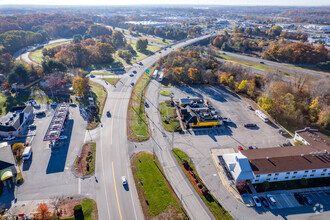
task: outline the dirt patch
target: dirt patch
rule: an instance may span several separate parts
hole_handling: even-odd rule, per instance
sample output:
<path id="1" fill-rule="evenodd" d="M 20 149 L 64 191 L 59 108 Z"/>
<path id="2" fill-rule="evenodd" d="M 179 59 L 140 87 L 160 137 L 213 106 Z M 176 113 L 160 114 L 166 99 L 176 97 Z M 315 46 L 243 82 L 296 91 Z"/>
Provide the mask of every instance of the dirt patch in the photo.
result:
<path id="1" fill-rule="evenodd" d="M 86 173 L 87 169 L 87 163 L 86 159 L 89 155 L 88 156 L 89 152 L 92 152 L 92 146 L 89 144 L 85 144 L 82 149 L 82 151 L 80 156 L 76 161 L 75 166 L 76 170 L 79 174 L 83 176 Z"/>
<path id="2" fill-rule="evenodd" d="M 81 204 L 81 200 L 73 200 L 75 201 L 71 201 L 64 204 L 59 207 L 60 216 L 61 218 L 65 218 L 72 217 L 74 214 L 74 210 L 73 210 L 75 206 Z"/>

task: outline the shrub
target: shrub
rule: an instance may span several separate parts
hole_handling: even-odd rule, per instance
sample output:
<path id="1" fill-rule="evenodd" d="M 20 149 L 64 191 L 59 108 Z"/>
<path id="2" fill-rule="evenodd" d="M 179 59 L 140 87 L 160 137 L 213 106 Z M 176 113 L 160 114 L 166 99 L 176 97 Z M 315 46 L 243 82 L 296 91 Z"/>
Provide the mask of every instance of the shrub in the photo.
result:
<path id="1" fill-rule="evenodd" d="M 198 188 L 202 189 L 201 188 L 203 187 L 201 183 L 199 183 L 197 184 Z"/>
<path id="2" fill-rule="evenodd" d="M 82 205 L 80 204 L 75 206 L 74 206 L 73 210 L 76 212 L 77 211 L 82 210 Z"/>
<path id="3" fill-rule="evenodd" d="M 207 196 L 209 192 L 209 190 L 205 187 L 204 186 L 201 190 L 202 194 L 205 196 Z"/>
<path id="4" fill-rule="evenodd" d="M 306 178 L 302 178 L 300 181 L 301 186 L 306 187 L 308 184 L 308 182 Z"/>

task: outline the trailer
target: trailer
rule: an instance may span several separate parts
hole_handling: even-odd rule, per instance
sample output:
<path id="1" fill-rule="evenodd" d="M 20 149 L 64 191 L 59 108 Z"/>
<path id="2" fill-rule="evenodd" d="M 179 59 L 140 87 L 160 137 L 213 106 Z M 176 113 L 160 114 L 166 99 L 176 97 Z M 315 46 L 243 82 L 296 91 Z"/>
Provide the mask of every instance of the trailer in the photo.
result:
<path id="1" fill-rule="evenodd" d="M 268 122 L 269 120 L 267 116 L 261 111 L 260 110 L 256 110 L 255 113 L 259 118 L 265 122 Z"/>

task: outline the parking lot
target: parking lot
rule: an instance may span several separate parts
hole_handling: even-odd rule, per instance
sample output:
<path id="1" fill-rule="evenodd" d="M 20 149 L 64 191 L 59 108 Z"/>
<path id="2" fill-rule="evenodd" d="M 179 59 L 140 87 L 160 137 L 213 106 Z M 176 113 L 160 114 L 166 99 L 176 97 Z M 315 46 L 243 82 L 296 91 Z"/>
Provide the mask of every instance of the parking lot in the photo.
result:
<path id="1" fill-rule="evenodd" d="M 61 135 L 66 136 L 67 138 L 58 142 L 55 147 L 51 148 L 48 141 L 44 143 L 43 139 L 54 113 L 55 106 L 43 104 L 40 109 L 35 110 L 35 112 L 41 111 L 45 111 L 45 115 L 37 116 L 35 117 L 33 122 L 34 128 L 30 130 L 25 138 L 25 142 L 30 142 L 32 147 L 32 155 L 29 160 L 25 161 L 22 166 L 22 170 L 24 179 L 24 183 L 18 187 L 16 191 L 17 199 L 22 200 L 40 199 L 44 198 L 46 199 L 61 192 L 63 194 L 78 194 L 80 181 L 73 175 L 72 170 L 73 164 L 76 157 L 80 152 L 80 149 L 84 141 L 87 123 L 87 114 L 84 107 L 76 106 L 71 106 L 69 109 L 69 114 L 68 119 L 65 123 Z M 24 137 L 14 141 L 16 142 L 21 142 Z"/>

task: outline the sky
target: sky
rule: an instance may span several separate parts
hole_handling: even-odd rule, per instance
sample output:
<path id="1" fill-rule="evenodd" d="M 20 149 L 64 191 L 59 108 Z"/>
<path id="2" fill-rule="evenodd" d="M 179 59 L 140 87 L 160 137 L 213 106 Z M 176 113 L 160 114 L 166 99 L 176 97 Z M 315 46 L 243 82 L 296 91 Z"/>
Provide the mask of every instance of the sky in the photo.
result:
<path id="1" fill-rule="evenodd" d="M 139 5 L 146 4 L 151 5 L 160 4 L 164 5 L 169 4 L 175 4 L 179 5 L 182 4 L 186 4 L 193 5 L 191 4 L 202 5 L 275 5 L 298 6 L 320 6 L 325 5 L 330 6 L 330 0 L 228 0 L 167 0 L 113 0 L 57 0 L 53 1 L 47 0 L 0 0 L 0 5 L 17 4 L 23 4 L 46 5 Z"/>

